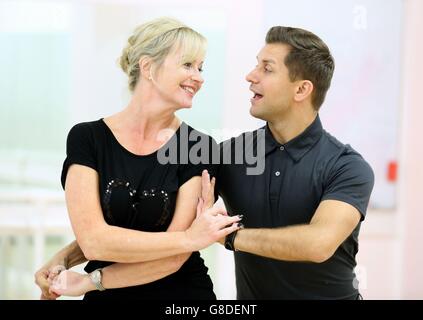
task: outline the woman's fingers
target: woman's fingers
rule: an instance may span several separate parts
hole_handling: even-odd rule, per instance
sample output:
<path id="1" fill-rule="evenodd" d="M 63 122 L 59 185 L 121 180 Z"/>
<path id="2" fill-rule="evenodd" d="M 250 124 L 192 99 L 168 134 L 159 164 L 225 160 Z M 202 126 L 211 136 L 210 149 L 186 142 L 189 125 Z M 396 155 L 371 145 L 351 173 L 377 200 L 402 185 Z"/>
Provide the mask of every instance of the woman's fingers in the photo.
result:
<path id="1" fill-rule="evenodd" d="M 223 208 L 215 207 L 213 207 L 203 211 L 204 213 L 209 215 L 216 216 L 220 215 L 223 216 L 228 216 L 226 210 Z"/>
<path id="2" fill-rule="evenodd" d="M 238 215 L 234 216 L 228 216 L 220 215 L 217 217 L 218 221 L 218 227 L 221 229 L 232 225 L 232 224 L 240 222 L 242 219 L 242 217 Z"/>
<path id="3" fill-rule="evenodd" d="M 207 170 L 203 170 L 202 175 L 202 187 L 201 196 L 204 201 L 204 209 L 207 209 L 213 206 L 214 202 L 214 192 L 215 178 L 210 179 L 210 175 Z"/>
<path id="4" fill-rule="evenodd" d="M 202 187 L 201 196 L 204 200 L 208 197 L 207 196 L 210 186 L 210 178 L 209 174 L 207 170 L 203 170 L 202 172 L 201 181 L 202 182 L 201 185 Z"/>
<path id="5" fill-rule="evenodd" d="M 243 228 L 243 225 L 240 223 L 236 222 L 231 225 L 227 227 L 220 230 L 219 233 L 219 239 L 225 237 L 233 232 Z"/>
<path id="6" fill-rule="evenodd" d="M 210 207 L 212 207 L 214 203 L 214 194 L 216 179 L 213 177 L 210 182 L 209 185 L 208 191 L 205 199 L 207 208 Z"/>
<path id="7" fill-rule="evenodd" d="M 202 198 L 200 198 L 198 199 L 197 208 L 196 217 L 199 217 L 203 212 L 203 208 L 204 202 Z"/>

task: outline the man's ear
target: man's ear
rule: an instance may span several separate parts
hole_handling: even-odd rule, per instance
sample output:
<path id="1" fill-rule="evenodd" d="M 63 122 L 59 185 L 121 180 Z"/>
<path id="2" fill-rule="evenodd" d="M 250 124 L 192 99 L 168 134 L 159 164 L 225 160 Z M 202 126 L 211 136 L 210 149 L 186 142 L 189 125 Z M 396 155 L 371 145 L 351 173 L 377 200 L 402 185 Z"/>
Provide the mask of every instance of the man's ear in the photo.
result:
<path id="1" fill-rule="evenodd" d="M 297 102 L 301 102 L 308 98 L 312 93 L 314 89 L 313 83 L 311 81 L 307 80 L 302 80 L 298 82 L 298 85 L 296 89 L 297 89 L 295 94 L 294 99 Z"/>
<path id="2" fill-rule="evenodd" d="M 139 64 L 140 74 L 141 77 L 147 80 L 151 80 L 152 74 L 152 62 L 150 58 L 145 56 L 144 56 L 140 58 L 138 64 Z"/>

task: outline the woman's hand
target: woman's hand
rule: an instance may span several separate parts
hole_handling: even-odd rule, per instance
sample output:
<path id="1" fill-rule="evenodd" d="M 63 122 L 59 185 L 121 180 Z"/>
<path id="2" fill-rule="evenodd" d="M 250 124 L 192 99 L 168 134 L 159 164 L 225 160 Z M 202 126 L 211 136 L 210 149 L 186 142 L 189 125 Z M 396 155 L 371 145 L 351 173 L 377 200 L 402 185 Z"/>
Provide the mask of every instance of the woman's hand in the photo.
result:
<path id="1" fill-rule="evenodd" d="M 203 201 L 203 205 L 201 209 L 203 211 L 206 209 L 213 207 L 215 200 L 214 196 L 216 179 L 213 177 L 210 181 L 210 176 L 207 170 L 203 170 L 201 180 L 201 186 L 202 188 L 201 193 L 201 197 Z"/>
<path id="2" fill-rule="evenodd" d="M 214 205 L 215 199 L 215 190 L 216 178 L 214 178 L 210 179 L 210 176 L 207 170 L 203 170 L 202 175 L 202 197 L 204 204 L 203 203 L 202 212 L 206 209 L 210 208 Z M 225 237 L 223 237 L 219 239 L 218 238 L 218 242 L 223 245 L 225 241 Z M 243 224 L 239 224 L 239 228 L 243 228 Z M 242 219 L 242 215 L 239 215 L 240 219 Z"/>
<path id="3" fill-rule="evenodd" d="M 228 216 L 226 210 L 219 208 L 213 208 L 207 209 L 202 212 L 203 202 L 200 198 L 197 209 L 197 216 L 189 228 L 185 232 L 191 247 L 191 251 L 197 251 L 205 248 L 222 238 L 240 228 L 238 222 L 242 219 L 238 216 Z"/>
<path id="4" fill-rule="evenodd" d="M 201 250 L 240 228 L 238 222 L 242 219 L 238 216 L 228 216 L 226 210 L 219 208 L 213 208 L 215 179 L 213 178 L 210 182 L 210 177 L 207 171 L 205 169 L 202 174 L 202 196 L 198 201 L 196 218 L 191 225 L 185 232 L 194 248 L 193 251 Z"/>
<path id="5" fill-rule="evenodd" d="M 96 289 L 95 285 L 90 281 L 89 275 L 76 272 L 68 270 L 65 270 L 56 275 L 51 281 L 50 291 L 52 294 L 68 296 L 79 296 L 83 295 L 88 292 Z"/>

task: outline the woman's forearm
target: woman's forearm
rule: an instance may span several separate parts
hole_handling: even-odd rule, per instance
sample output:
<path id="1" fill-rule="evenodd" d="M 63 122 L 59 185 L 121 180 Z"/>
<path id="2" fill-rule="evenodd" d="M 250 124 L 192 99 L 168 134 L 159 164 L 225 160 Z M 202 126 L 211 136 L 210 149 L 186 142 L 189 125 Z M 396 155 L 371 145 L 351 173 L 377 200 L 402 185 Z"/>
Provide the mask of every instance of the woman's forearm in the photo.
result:
<path id="1" fill-rule="evenodd" d="M 83 251 L 88 260 L 92 260 L 109 261 L 125 263 L 133 263 L 156 260 L 188 252 L 196 251 L 193 242 L 187 236 L 185 232 L 144 232 L 106 225 L 91 232 L 90 239 L 81 245 Z"/>
<path id="2" fill-rule="evenodd" d="M 103 269 L 103 275 L 102 284 L 106 289 L 127 287 L 149 283 L 163 278 L 179 270 L 180 268 L 187 260 L 190 257 L 191 253 L 182 254 L 157 260 L 138 263 L 117 263 L 109 266 Z"/>

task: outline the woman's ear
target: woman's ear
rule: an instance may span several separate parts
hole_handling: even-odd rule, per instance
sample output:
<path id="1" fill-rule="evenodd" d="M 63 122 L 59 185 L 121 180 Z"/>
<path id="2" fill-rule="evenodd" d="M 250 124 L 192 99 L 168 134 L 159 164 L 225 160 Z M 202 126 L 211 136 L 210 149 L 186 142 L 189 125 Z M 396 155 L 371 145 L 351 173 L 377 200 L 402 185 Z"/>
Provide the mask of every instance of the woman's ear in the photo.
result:
<path id="1" fill-rule="evenodd" d="M 312 82 L 308 80 L 300 80 L 294 98 L 296 102 L 301 102 L 308 98 L 309 97 L 311 97 L 311 93 L 313 92 L 314 87 Z"/>
<path id="2" fill-rule="evenodd" d="M 140 74 L 142 78 L 149 80 L 152 80 L 152 63 L 151 59 L 145 56 L 140 58 L 138 63 L 139 63 Z"/>

